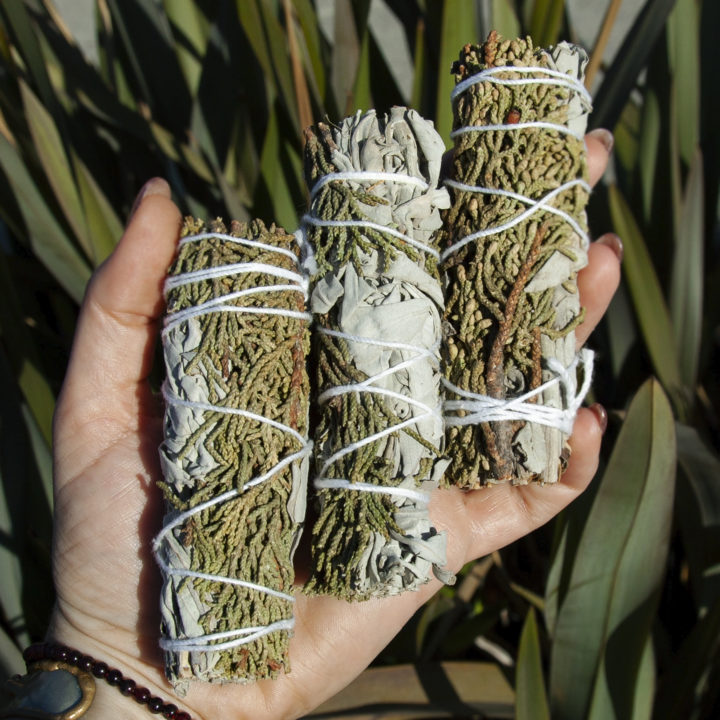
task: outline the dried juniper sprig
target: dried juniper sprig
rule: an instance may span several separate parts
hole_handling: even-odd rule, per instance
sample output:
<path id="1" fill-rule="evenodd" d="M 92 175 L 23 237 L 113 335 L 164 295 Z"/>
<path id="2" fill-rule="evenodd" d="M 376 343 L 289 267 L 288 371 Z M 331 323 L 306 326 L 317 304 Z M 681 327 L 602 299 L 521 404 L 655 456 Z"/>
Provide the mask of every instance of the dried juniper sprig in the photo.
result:
<path id="1" fill-rule="evenodd" d="M 590 357 L 585 353 L 576 359 L 574 330 L 583 317 L 577 293 L 576 274 L 587 262 L 586 204 L 589 192 L 583 135 L 590 106 L 582 81 L 587 57 L 582 49 L 564 43 L 548 51 L 533 47 L 531 39 L 503 40 L 494 31 L 483 45 L 465 45 L 453 69 L 458 84 L 454 93 L 454 153 L 450 181 L 452 207 L 444 214 L 442 263 L 446 283 L 445 338 L 443 354 L 446 391 L 447 453 L 452 463 L 445 476 L 446 482 L 470 489 L 490 483 L 557 482 L 570 452 L 566 440 L 590 375 Z M 505 402 L 518 398 L 525 400 L 523 408 L 503 407 Z M 584 374 L 582 391 L 577 391 L 578 377 Z"/>
<path id="2" fill-rule="evenodd" d="M 187 219 L 177 257 L 166 282 L 167 313 L 162 337 L 167 373 L 164 393 L 166 405 L 164 441 L 160 449 L 167 511 L 164 528 L 155 541 L 156 556 L 165 577 L 160 601 L 167 676 L 182 694 L 192 678 L 215 682 L 247 682 L 288 671 L 288 639 L 293 627 L 293 556 L 305 515 L 308 458 L 312 450 L 307 440 L 309 385 L 305 367 L 309 343 L 306 284 L 298 270 L 298 250 L 295 238 L 273 226 L 267 228 L 259 221 L 232 224 L 229 233 L 220 221 L 209 223 Z"/>
<path id="3" fill-rule="evenodd" d="M 452 576 L 440 569 L 445 563 L 445 536 L 430 525 L 426 494 L 436 486 L 447 462 L 440 460 L 444 433 L 439 396 L 439 349 L 443 300 L 438 274 L 435 234 L 441 223 L 439 209 L 448 205 L 447 191 L 437 188 L 444 145 L 431 124 L 412 110 L 395 106 L 388 116 L 378 117 L 374 111 L 355 115 L 333 130 L 321 123 L 306 132 L 306 178 L 311 191 L 311 208 L 303 223 L 318 264 L 311 276 L 311 309 L 315 319 L 313 361 L 316 367 L 319 418 L 315 434 L 315 481 L 320 511 L 312 536 L 312 574 L 305 591 L 359 600 L 414 589 L 429 579 L 431 571 L 448 582 Z"/>

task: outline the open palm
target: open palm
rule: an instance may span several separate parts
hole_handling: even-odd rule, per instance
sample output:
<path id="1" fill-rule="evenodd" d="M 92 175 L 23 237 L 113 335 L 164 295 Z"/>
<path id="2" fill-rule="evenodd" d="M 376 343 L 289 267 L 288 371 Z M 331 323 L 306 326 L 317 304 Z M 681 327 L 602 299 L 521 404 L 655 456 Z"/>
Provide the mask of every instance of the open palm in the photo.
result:
<path id="1" fill-rule="evenodd" d="M 165 699 L 173 694 L 164 677 L 158 641 L 160 576 L 151 554 L 151 540 L 162 524 L 162 499 L 154 484 L 160 475 L 157 449 L 162 435 L 162 410 L 146 379 L 151 369 L 162 302 L 162 284 L 177 243 L 181 218 L 165 182 L 157 179 L 146 184 L 127 229 L 115 252 L 94 276 L 84 301 L 69 368 L 55 418 L 55 530 L 53 562 L 57 596 L 50 637 L 106 661 Z M 327 597 L 297 597 L 295 635 L 291 644 L 291 674 L 245 686 L 193 684 L 186 698 L 173 701 L 198 718 L 296 718 L 339 690 L 359 673 L 440 586 L 436 580 L 415 593 L 355 605 Z M 466 562 L 500 548 L 548 521 L 587 486 L 595 472 L 603 427 L 597 413 L 582 409 L 576 418 L 571 462 L 560 484 L 548 488 L 499 486 L 466 494 L 456 490 L 436 491 L 429 509 L 435 525 L 448 531 L 448 565 L 455 571 Z M 589 264 L 579 279 L 582 304 L 587 308 L 586 320 L 576 334 L 582 343 L 603 314 L 619 281 L 619 265 L 612 241 L 601 239 L 590 247 Z M 115 692 L 109 701 L 122 710 L 103 710 L 100 697 L 87 717 L 145 716 L 147 711 Z M 596 137 L 588 136 L 592 181 L 597 181 L 607 162 L 607 150 Z"/>

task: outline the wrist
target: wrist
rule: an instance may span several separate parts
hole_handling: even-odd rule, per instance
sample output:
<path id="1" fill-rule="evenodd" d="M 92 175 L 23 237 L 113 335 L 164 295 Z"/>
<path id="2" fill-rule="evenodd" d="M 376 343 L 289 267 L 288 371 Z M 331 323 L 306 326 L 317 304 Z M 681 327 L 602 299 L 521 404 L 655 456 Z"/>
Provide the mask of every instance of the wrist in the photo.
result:
<path id="1" fill-rule="evenodd" d="M 96 680 L 95 696 L 91 705 L 86 714 L 82 716 L 82 720 L 106 720 L 110 718 L 127 718 L 127 720 L 147 720 L 152 717 L 147 708 L 137 704 L 131 697 L 123 696 L 116 687 L 111 686 L 101 680 Z"/>
<path id="2" fill-rule="evenodd" d="M 1 710 L 0 717 L 81 718 L 88 720 L 100 720 L 108 717 L 147 718 L 152 714 L 167 720 L 191 720 L 192 716 L 182 708 L 164 699 L 125 674 L 121 670 L 91 656 L 64 645 L 50 642 L 32 645 L 23 652 L 29 674 L 12 680 L 11 693 L 15 698 L 4 714 Z"/>

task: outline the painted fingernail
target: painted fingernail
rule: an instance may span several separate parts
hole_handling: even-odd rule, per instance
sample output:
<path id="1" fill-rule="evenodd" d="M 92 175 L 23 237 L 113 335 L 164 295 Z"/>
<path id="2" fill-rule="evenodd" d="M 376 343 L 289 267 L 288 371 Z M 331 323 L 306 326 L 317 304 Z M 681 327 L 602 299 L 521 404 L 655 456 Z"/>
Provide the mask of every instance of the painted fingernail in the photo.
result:
<path id="1" fill-rule="evenodd" d="M 613 251 L 617 257 L 619 262 L 622 262 L 624 254 L 624 247 L 622 241 L 619 236 L 613 233 L 606 233 L 597 240 L 598 243 L 605 245 Z"/>
<path id="2" fill-rule="evenodd" d="M 155 177 L 147 181 L 140 190 L 134 201 L 129 215 L 129 219 L 133 217 L 145 197 L 152 195 L 163 195 L 169 198 L 171 193 L 168 183 L 163 178 Z"/>
<path id="3" fill-rule="evenodd" d="M 608 422 L 608 416 L 604 406 L 599 403 L 593 403 L 589 408 L 594 414 L 601 429 L 601 432 L 604 434 L 607 428 Z"/>
<path id="4" fill-rule="evenodd" d="M 614 145 L 614 136 L 609 130 L 602 128 L 598 128 L 588 133 L 589 136 L 598 141 L 604 146 L 608 154 L 610 154 Z"/>

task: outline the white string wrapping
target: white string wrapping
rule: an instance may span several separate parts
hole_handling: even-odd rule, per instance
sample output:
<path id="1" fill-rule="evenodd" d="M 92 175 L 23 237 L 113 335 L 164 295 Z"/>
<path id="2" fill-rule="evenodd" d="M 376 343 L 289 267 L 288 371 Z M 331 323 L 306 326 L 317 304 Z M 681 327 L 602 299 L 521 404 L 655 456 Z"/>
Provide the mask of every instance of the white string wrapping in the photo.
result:
<path id="1" fill-rule="evenodd" d="M 322 393 L 318 398 L 318 402 L 322 403 L 335 396 L 353 392 L 367 392 L 387 396 L 420 408 L 423 412 L 348 445 L 327 458 L 315 478 L 314 485 L 316 489 L 326 488 L 378 493 L 393 496 L 410 498 L 422 504 L 429 504 L 429 494 L 406 488 L 375 485 L 364 483 L 351 483 L 348 479 L 336 478 L 326 478 L 325 473 L 334 462 L 358 449 L 430 417 L 435 417 L 442 423 L 441 407 L 434 408 L 405 395 L 374 385 L 379 380 L 408 367 L 414 363 L 428 358 L 434 363 L 438 363 L 437 351 L 439 346 L 428 348 L 408 344 L 352 335 L 340 331 L 317 327 L 318 332 L 349 341 L 414 352 L 414 356 L 395 365 L 360 382 L 333 387 Z"/>
<path id="2" fill-rule="evenodd" d="M 423 180 L 415 176 L 400 173 L 361 171 L 347 171 L 343 172 L 328 173 L 317 180 L 310 192 L 310 202 L 312 203 L 320 189 L 327 184 L 334 181 L 376 182 L 389 182 L 412 185 L 427 191 L 429 185 Z M 301 223 L 305 223 L 320 227 L 365 227 L 395 237 L 410 245 L 439 259 L 439 253 L 433 248 L 392 228 L 365 220 L 348 220 L 344 221 L 324 220 L 318 218 L 310 212 L 301 217 Z"/>
<path id="3" fill-rule="evenodd" d="M 439 254 L 435 249 L 404 234 L 392 228 L 365 220 L 322 220 L 310 214 L 305 214 L 302 218 L 302 222 L 310 224 L 319 227 L 357 227 L 373 229 L 401 240 L 411 246 L 424 252 L 428 253 L 439 260 Z"/>
<path id="4" fill-rule="evenodd" d="M 318 331 L 327 335 L 353 341 L 414 352 L 415 356 L 360 382 L 327 389 L 318 398 L 318 403 L 322 403 L 335 396 L 350 392 L 369 392 L 390 397 L 421 408 L 423 413 L 349 445 L 327 458 L 313 482 L 316 489 L 337 489 L 376 493 L 409 498 L 423 504 L 429 504 L 429 494 L 405 488 L 373 485 L 366 483 L 351 483 L 348 479 L 326 478 L 325 474 L 332 463 L 364 446 L 434 415 L 442 422 L 439 408 L 431 408 L 425 404 L 400 393 L 374 386 L 378 380 L 407 367 L 423 358 L 429 358 L 437 364 L 437 345 L 434 349 L 351 335 L 318 326 Z M 334 181 L 379 182 L 389 182 L 413 185 L 428 190 L 428 184 L 420 178 L 400 173 L 360 171 L 332 172 L 321 177 L 314 185 L 310 192 L 311 203 L 323 186 Z M 392 228 L 363 220 L 334 221 L 320 219 L 309 213 L 303 216 L 301 222 L 320 227 L 366 227 L 397 238 L 439 260 L 441 255 L 433 248 Z"/>
<path id="5" fill-rule="evenodd" d="M 464 191 L 510 197 L 530 205 L 530 207 L 503 224 L 475 232 L 454 243 L 441 253 L 440 260 L 442 262 L 465 245 L 475 240 L 504 232 L 523 222 L 537 212 L 546 211 L 560 216 L 569 221 L 574 230 L 578 230 L 584 247 L 588 247 L 590 240 L 588 234 L 579 226 L 575 220 L 562 210 L 550 205 L 551 201 L 563 192 L 579 185 L 590 193 L 591 187 L 582 179 L 573 179 L 548 193 L 537 201 L 519 194 L 508 191 L 477 186 L 471 186 L 451 180 L 446 180 L 444 184 Z"/>
<path id="6" fill-rule="evenodd" d="M 571 89 L 583 99 L 585 105 L 589 109 L 592 104 L 592 97 L 584 85 L 580 80 L 560 71 L 545 67 L 535 66 L 501 66 L 486 69 L 467 78 L 456 85 L 451 92 L 451 103 L 470 87 L 481 82 L 488 81 L 497 84 L 509 86 L 515 85 L 542 84 L 564 87 Z M 547 77 L 519 78 L 505 78 L 495 77 L 502 73 L 542 73 Z"/>
<path id="7" fill-rule="evenodd" d="M 430 498 L 429 494 L 407 488 L 399 487 L 389 487 L 357 482 L 352 483 L 348 480 L 335 478 L 327 478 L 325 479 L 316 479 L 314 483 L 315 489 L 330 489 L 353 490 L 399 497 L 409 498 L 421 504 L 428 505 Z"/>
<path id="8" fill-rule="evenodd" d="M 328 173 L 317 180 L 310 192 L 310 202 L 312 202 L 321 188 L 330 182 L 341 181 L 372 182 L 376 183 L 389 182 L 412 185 L 420 188 L 423 190 L 427 190 L 429 186 L 424 180 L 415 176 L 400 173 L 384 172 L 358 171 L 346 171 L 340 172 Z"/>
<path id="9" fill-rule="evenodd" d="M 533 66 L 521 67 L 507 66 L 489 68 L 467 78 L 456 85 L 451 94 L 451 101 L 455 101 L 458 97 L 470 87 L 481 82 L 489 82 L 502 85 L 516 85 L 543 84 L 568 88 L 580 96 L 585 106 L 589 108 L 592 102 L 591 96 L 583 84 L 579 80 L 559 71 L 548 68 Z M 508 123 L 477 126 L 466 126 L 458 128 L 450 133 L 450 137 L 454 138 L 464 133 L 475 132 L 517 130 L 533 128 L 553 130 L 563 134 L 568 134 L 582 141 L 583 135 L 575 132 L 565 125 L 542 121 Z M 500 73 L 543 73 L 547 77 L 515 78 L 501 78 L 496 76 Z"/>
<path id="10" fill-rule="evenodd" d="M 162 546 L 169 534 L 195 515 L 209 508 L 236 498 L 249 489 L 266 481 L 293 463 L 301 461 L 312 454 L 313 443 L 293 428 L 267 417 L 243 409 L 187 400 L 172 392 L 166 382 L 161 389 L 166 405 L 178 405 L 200 412 L 215 412 L 238 415 L 266 424 L 290 435 L 300 444 L 301 449 L 285 457 L 264 473 L 252 479 L 239 488 L 234 488 L 189 509 L 167 517 L 164 526 L 153 541 L 153 553 L 160 568 L 168 576 L 185 577 L 213 581 L 246 588 L 294 603 L 294 596 L 265 586 L 236 578 L 171 567 L 162 556 Z M 170 314 L 165 319 L 164 336 L 179 327 L 183 322 L 216 312 L 263 313 L 312 320 L 312 314 L 281 308 L 235 306 L 227 303 L 241 298 L 268 292 L 297 291 L 307 300 L 308 288 L 307 278 L 301 274 L 263 263 L 248 262 L 233 264 L 184 273 L 166 278 L 165 292 L 187 284 L 244 273 L 257 272 L 272 277 L 290 280 L 291 284 L 280 284 L 254 287 L 220 296 L 193 307 Z M 214 652 L 229 649 L 255 641 L 273 632 L 293 629 L 296 620 L 292 617 L 263 626 L 244 628 L 186 638 L 160 638 L 160 647 L 166 651 L 181 652 Z M 215 238 L 249 247 L 259 248 L 288 256 L 297 262 L 297 256 L 287 249 L 222 233 L 209 232 L 183 237 L 179 245 L 204 239 Z"/>
<path id="11" fill-rule="evenodd" d="M 522 420 L 558 429 L 567 434 L 571 433 L 575 417 L 591 385 L 594 353 L 584 348 L 567 368 L 554 358 L 547 359 L 547 367 L 555 376 L 534 390 L 514 398 L 500 399 L 474 393 L 460 388 L 443 378 L 443 387 L 463 399 L 445 401 L 443 405 L 446 426 L 460 426 L 497 421 Z M 441 253 L 441 263 L 471 241 L 505 232 L 538 212 L 548 212 L 562 217 L 580 237 L 583 248 L 587 249 L 591 238 L 570 214 L 549 204 L 560 194 L 575 187 L 591 192 L 589 184 L 581 179 L 570 180 L 537 200 L 508 190 L 469 185 L 448 179 L 444 183 L 458 190 L 511 198 L 530 206 L 514 218 L 500 225 L 475 232 L 459 240 Z M 459 96 L 472 86 L 485 81 L 506 86 L 541 84 L 568 88 L 581 97 L 585 109 L 589 111 L 593 99 L 580 80 L 557 70 L 536 66 L 502 66 L 489 68 L 467 78 L 456 85 L 451 94 L 451 102 L 455 102 Z M 459 127 L 451 133 L 451 138 L 470 132 L 536 128 L 556 131 L 582 140 L 584 136 L 561 124 L 541 121 Z M 562 387 L 565 396 L 566 408 L 557 408 L 528 402 L 556 384 Z M 507 72 L 522 74 L 543 73 L 545 77 L 500 78 L 496 75 Z M 583 381 L 579 389 L 577 383 L 577 370 L 581 367 L 583 371 Z"/>
<path id="12" fill-rule="evenodd" d="M 453 130 L 449 135 L 453 139 L 462 134 L 473 132 L 503 131 L 512 130 L 518 130 L 535 128 L 552 130 L 562 134 L 573 136 L 577 139 L 582 140 L 584 136 L 575 132 L 566 126 L 546 121 L 527 121 L 525 122 L 464 126 Z"/>
<path id="13" fill-rule="evenodd" d="M 591 385 L 594 356 L 593 352 L 583 348 L 568 368 L 564 368 L 556 359 L 552 358 L 547 361 L 547 367 L 555 375 L 538 387 L 517 397 L 508 399 L 499 399 L 474 393 L 461 389 L 443 378 L 443 383 L 447 390 L 464 399 L 458 400 L 448 400 L 444 401 L 445 421 L 447 426 L 461 426 L 488 422 L 520 420 L 556 428 L 567 434 L 571 434 L 575 417 Z M 566 408 L 558 408 L 535 404 L 530 400 L 558 383 L 562 387 L 566 404 Z M 577 382 L 577 372 L 581 367 L 583 374 L 583 381 L 579 388 Z M 452 414 L 462 411 L 464 416 Z"/>

